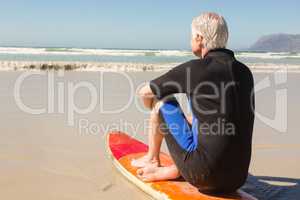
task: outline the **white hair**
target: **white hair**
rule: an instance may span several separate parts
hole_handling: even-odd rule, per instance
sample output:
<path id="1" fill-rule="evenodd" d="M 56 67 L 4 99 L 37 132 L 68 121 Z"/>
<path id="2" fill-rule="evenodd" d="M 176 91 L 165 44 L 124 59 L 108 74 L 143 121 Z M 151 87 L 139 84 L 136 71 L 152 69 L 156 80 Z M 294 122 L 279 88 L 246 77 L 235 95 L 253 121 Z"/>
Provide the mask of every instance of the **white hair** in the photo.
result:
<path id="1" fill-rule="evenodd" d="M 204 47 L 210 50 L 218 48 L 225 48 L 227 44 L 229 35 L 228 30 L 227 24 L 224 18 L 218 14 L 214 13 L 206 12 L 208 13 L 204 13 L 197 17 L 193 19 L 192 26 L 192 35 L 194 38 L 198 35 L 202 36 L 204 40 Z"/>

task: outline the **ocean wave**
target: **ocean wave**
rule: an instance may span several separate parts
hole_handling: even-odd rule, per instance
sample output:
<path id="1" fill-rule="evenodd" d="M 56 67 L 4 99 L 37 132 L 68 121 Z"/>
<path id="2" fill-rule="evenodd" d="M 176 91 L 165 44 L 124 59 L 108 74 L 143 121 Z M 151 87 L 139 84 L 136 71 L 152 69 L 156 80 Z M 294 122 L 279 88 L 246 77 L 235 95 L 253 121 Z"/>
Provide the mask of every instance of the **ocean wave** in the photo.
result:
<path id="1" fill-rule="evenodd" d="M 248 58 L 265 59 L 300 59 L 300 53 L 288 52 L 281 52 L 277 53 L 271 52 L 238 52 L 236 55 L 237 58 Z"/>
<path id="2" fill-rule="evenodd" d="M 155 59 L 167 59 L 171 60 L 173 59 L 175 63 L 180 59 L 188 60 L 194 58 L 192 51 L 182 50 L 147 50 L 113 49 L 95 49 L 73 48 L 29 48 L 7 47 L 0 47 L 0 54 L 4 59 L 6 55 L 7 56 L 12 55 L 16 57 L 16 58 L 24 56 L 34 57 L 39 56 L 51 57 L 60 56 L 60 58 L 57 58 L 59 62 L 62 56 L 66 58 L 73 57 L 75 56 L 78 60 L 85 56 L 98 56 L 102 58 L 110 58 L 117 59 L 121 60 L 125 58 L 129 61 L 136 61 L 140 59 L 148 60 Z M 282 59 L 286 59 L 292 62 L 300 62 L 300 53 L 286 52 L 281 52 L 277 53 L 273 52 L 248 52 L 236 51 L 236 57 L 243 60 L 243 62 L 248 61 L 260 62 L 260 60 L 275 61 L 275 62 Z"/>
<path id="3" fill-rule="evenodd" d="M 167 71 L 181 63 L 142 63 L 106 62 L 62 62 L 24 61 L 0 61 L 0 71 L 15 71 L 38 70 L 48 70 L 85 71 L 113 71 L 115 72 L 119 71 L 124 72 L 145 72 L 150 71 L 154 72 L 159 71 Z M 300 65 L 292 65 L 278 64 L 280 65 L 272 64 L 258 64 L 250 64 L 248 65 L 253 72 L 265 72 L 286 71 L 291 72 L 300 73 Z"/>
<path id="4" fill-rule="evenodd" d="M 41 55 L 87 55 L 110 56 L 174 56 L 178 57 L 187 56 L 192 56 L 192 53 L 188 51 L 172 50 L 125 50 L 119 49 L 121 50 L 115 49 L 92 49 L 70 48 L 24 48 L 4 47 L 0 47 L 0 54 L 18 54 Z"/>

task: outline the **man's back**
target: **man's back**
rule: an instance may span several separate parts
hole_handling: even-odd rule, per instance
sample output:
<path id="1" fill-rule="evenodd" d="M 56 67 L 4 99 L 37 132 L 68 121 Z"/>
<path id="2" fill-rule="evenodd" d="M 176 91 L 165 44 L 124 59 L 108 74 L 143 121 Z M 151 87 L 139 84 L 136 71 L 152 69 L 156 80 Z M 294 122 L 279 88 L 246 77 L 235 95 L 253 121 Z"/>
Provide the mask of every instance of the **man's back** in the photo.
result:
<path id="1" fill-rule="evenodd" d="M 230 188 L 235 187 L 240 187 L 244 182 L 247 176 L 251 155 L 251 146 L 254 117 L 253 108 L 254 110 L 254 97 L 252 93 L 254 87 L 252 74 L 247 66 L 237 61 L 234 57 L 233 52 L 224 49 L 220 49 L 209 53 L 202 62 L 206 63 L 206 70 L 202 73 L 207 73 L 206 83 L 208 87 L 202 87 L 198 90 L 191 92 L 192 105 L 194 103 L 193 110 L 199 121 L 199 135 L 198 139 L 199 149 L 199 153 L 203 155 L 203 159 L 207 161 L 207 167 L 209 171 L 208 179 L 215 185 L 219 184 L 223 186 L 226 185 Z M 227 182 L 230 178 L 230 183 Z"/>
<path id="2" fill-rule="evenodd" d="M 199 187 L 207 191 L 216 189 L 217 188 L 226 191 L 232 191 L 240 187 L 245 181 L 248 174 L 248 170 L 251 156 L 251 146 L 253 123 L 254 115 L 252 109 L 254 103 L 252 94 L 253 88 L 253 79 L 252 74 L 246 66 L 236 60 L 233 52 L 227 49 L 215 49 L 210 51 L 203 59 L 193 60 L 178 66 L 174 68 L 165 74 L 151 81 L 150 85 L 153 92 L 158 99 L 163 99 L 175 93 L 185 93 L 188 97 L 190 102 L 193 115 L 193 142 L 189 145 L 191 141 L 188 139 L 188 148 L 184 148 L 182 153 L 186 162 L 196 160 L 200 164 L 196 166 L 191 164 L 190 170 L 193 171 L 194 176 L 203 177 L 197 182 Z"/>

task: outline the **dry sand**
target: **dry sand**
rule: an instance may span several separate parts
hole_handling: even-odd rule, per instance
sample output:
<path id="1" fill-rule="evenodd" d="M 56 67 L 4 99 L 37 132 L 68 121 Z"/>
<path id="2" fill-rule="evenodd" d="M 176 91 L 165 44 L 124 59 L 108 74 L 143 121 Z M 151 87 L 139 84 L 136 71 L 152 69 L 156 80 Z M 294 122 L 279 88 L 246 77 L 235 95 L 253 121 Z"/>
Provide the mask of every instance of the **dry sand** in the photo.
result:
<path id="1" fill-rule="evenodd" d="M 131 127 L 130 133 L 137 133 L 136 137 L 145 141 L 146 137 L 143 130 L 143 123 L 147 115 L 137 110 L 135 106 L 131 104 L 125 111 L 115 114 L 104 114 L 100 112 L 99 100 L 101 96 L 98 91 L 98 105 L 93 112 L 86 114 L 76 114 L 74 126 L 68 126 L 68 113 L 61 114 L 57 112 L 58 102 L 54 104 L 54 113 L 34 115 L 23 112 L 16 104 L 14 96 L 15 81 L 23 73 L 19 72 L 0 72 L 0 158 L 0 193 L 1 199 L 15 200 L 19 199 L 38 200 L 97 199 L 114 199 L 131 200 L 150 199 L 145 194 L 141 192 L 133 185 L 127 182 L 113 167 L 105 152 L 105 143 L 104 136 L 108 129 L 119 129 L 123 130 L 127 127 L 118 127 L 125 122 L 137 126 L 136 131 Z M 299 103 L 300 99 L 299 88 L 300 74 L 289 74 L 288 83 L 279 88 L 288 87 L 288 130 L 285 134 L 277 132 L 257 119 L 255 123 L 253 146 L 253 155 L 249 178 L 244 190 L 262 199 L 288 199 L 295 200 L 300 198 L 300 135 L 298 129 L 300 109 Z M 104 83 L 104 107 L 106 111 L 119 108 L 127 102 L 130 97 L 128 84 L 125 78 L 113 73 L 105 73 L 103 77 Z M 24 103 L 35 108 L 47 107 L 47 81 L 46 77 L 32 76 L 23 83 L 21 89 L 21 98 Z M 95 72 L 67 72 L 64 77 L 55 77 L 54 83 L 79 83 L 79 81 L 88 81 L 99 89 L 101 85 L 100 80 L 100 74 Z M 274 95 L 271 90 L 256 94 L 257 111 L 271 116 L 274 112 Z M 160 74 L 147 72 L 145 73 L 128 73 L 135 86 Z M 89 93 L 82 88 L 76 94 L 74 99 L 77 106 L 86 107 L 89 103 Z M 87 119 L 89 123 L 89 131 L 79 128 L 79 123 L 86 122 Z M 268 74 L 255 74 L 256 81 L 262 80 Z M 57 95 L 57 84 L 54 94 Z M 68 95 L 64 96 L 66 103 Z"/>

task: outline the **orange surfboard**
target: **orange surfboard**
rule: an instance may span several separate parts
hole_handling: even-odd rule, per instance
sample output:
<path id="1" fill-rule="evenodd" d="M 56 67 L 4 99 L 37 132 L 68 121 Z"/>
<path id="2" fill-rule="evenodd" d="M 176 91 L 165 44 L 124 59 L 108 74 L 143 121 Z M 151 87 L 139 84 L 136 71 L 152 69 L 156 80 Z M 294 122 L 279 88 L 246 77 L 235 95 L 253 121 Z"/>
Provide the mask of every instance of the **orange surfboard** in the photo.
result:
<path id="1" fill-rule="evenodd" d="M 148 149 L 147 145 L 135 139 L 124 133 L 120 132 L 114 132 L 107 135 L 107 149 L 110 156 L 116 168 L 130 181 L 146 193 L 155 199 L 160 200 L 227 200 L 257 200 L 257 199 L 241 190 L 239 190 L 235 193 L 222 196 L 211 196 L 204 194 L 200 193 L 195 187 L 186 182 L 178 181 L 162 181 L 150 183 L 146 183 L 137 178 L 136 174 L 137 168 L 131 167 L 131 160 L 138 158 L 142 156 L 146 153 Z M 167 166 L 172 164 L 171 158 L 166 154 L 162 153 L 160 158 L 163 166 Z"/>

